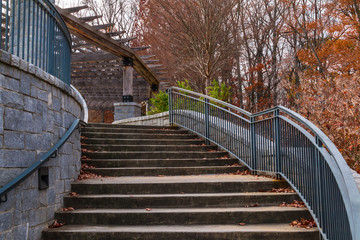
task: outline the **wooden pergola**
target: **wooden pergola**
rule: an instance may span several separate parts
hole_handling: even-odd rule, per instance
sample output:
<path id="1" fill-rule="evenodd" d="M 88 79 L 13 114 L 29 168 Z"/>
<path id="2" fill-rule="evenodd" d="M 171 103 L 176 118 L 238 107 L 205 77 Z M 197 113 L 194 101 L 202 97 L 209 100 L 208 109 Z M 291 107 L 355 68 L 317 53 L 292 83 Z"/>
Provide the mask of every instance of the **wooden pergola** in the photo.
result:
<path id="1" fill-rule="evenodd" d="M 72 15 L 88 6 L 81 6 L 70 8 L 62 9 L 58 7 L 58 10 L 65 21 L 72 35 L 73 45 L 72 45 L 71 76 L 72 83 L 80 92 L 84 97 L 90 110 L 113 110 L 114 103 L 123 101 L 124 92 L 133 96 L 133 101 L 139 103 L 149 99 L 152 91 L 157 91 L 160 83 L 158 75 L 163 74 L 161 64 L 158 64 L 158 60 L 154 59 L 155 55 L 140 55 L 137 53 L 150 48 L 146 46 L 130 47 L 126 44 L 134 38 L 123 38 L 124 31 L 109 31 L 115 24 L 95 25 L 90 25 L 91 22 L 102 16 L 94 16 L 79 18 Z M 132 79 L 128 79 L 130 75 L 126 73 L 127 66 L 131 66 L 135 70 Z"/>

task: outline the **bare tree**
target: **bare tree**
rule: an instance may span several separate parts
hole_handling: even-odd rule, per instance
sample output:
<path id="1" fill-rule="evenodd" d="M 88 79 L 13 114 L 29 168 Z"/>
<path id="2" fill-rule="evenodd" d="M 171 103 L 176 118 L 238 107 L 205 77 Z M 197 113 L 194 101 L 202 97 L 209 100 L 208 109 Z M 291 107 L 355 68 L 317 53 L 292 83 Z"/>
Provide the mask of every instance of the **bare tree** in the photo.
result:
<path id="1" fill-rule="evenodd" d="M 108 30 L 125 31 L 123 36 L 128 37 L 133 37 L 135 33 L 135 26 L 138 19 L 138 12 L 139 0 L 86 0 L 81 0 L 81 4 L 87 5 L 89 7 L 88 12 L 94 15 L 101 15 L 102 17 L 95 20 L 98 24 L 107 24 L 112 23 L 116 25 Z"/>
<path id="2" fill-rule="evenodd" d="M 221 72 L 221 68 L 228 63 L 229 56 L 232 50 L 233 42 L 233 37 L 231 33 L 231 14 L 236 4 L 237 0 L 190 0 L 186 1 L 178 0 L 157 0 L 156 2 L 151 1 L 152 14 L 157 15 L 151 18 L 152 32 L 157 38 L 168 40 L 166 42 L 158 41 L 164 49 L 168 49 L 183 62 L 182 66 L 188 65 L 187 70 L 191 72 L 198 73 L 201 81 L 196 84 L 199 90 L 204 91 L 210 84 L 211 80 L 217 77 Z"/>

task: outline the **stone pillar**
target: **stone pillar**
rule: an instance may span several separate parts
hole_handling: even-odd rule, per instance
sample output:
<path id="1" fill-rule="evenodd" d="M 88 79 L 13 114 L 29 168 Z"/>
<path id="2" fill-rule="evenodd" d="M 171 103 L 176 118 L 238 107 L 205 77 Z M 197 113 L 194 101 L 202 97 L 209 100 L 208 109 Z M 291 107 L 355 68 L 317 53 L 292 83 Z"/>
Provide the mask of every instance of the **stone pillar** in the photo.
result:
<path id="1" fill-rule="evenodd" d="M 120 103 L 114 103 L 114 107 L 115 111 L 114 112 L 114 121 L 130 118 L 139 117 L 141 116 L 141 104 L 133 102 L 122 102 Z"/>

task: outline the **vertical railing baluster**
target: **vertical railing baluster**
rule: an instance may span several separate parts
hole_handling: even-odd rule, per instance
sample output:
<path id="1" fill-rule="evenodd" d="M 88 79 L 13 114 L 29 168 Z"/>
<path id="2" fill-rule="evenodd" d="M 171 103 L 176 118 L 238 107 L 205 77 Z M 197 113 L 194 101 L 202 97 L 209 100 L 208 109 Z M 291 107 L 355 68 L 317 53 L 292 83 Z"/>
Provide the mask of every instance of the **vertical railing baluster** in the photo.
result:
<path id="1" fill-rule="evenodd" d="M 256 142 L 255 125 L 255 117 L 250 117 L 250 128 L 251 150 L 251 167 L 253 170 L 253 174 L 257 175 L 256 174 L 257 166 L 257 158 L 256 154 L 257 154 L 256 146 Z"/>
<path id="2" fill-rule="evenodd" d="M 28 21 L 27 27 L 28 31 L 27 32 L 27 48 L 26 57 L 26 61 L 29 62 L 30 54 L 30 35 L 31 37 L 30 30 L 30 25 L 31 27 L 30 22 L 31 18 L 30 18 L 32 14 L 34 14 L 33 12 L 31 15 L 31 2 L 33 1 L 28 1 L 28 19 L 27 23 Z"/>
<path id="3" fill-rule="evenodd" d="M 173 99 L 172 95 L 172 91 L 171 87 L 168 91 L 168 102 L 169 106 L 168 104 L 169 108 L 169 123 L 172 127 L 173 125 L 173 108 L 172 97 Z"/>
<path id="4" fill-rule="evenodd" d="M 280 147 L 280 136 L 279 117 L 279 111 L 278 109 L 274 111 L 274 129 L 275 135 L 274 133 L 275 143 L 275 155 L 276 169 L 277 175 L 276 173 L 276 178 L 279 179 L 281 178 L 280 174 L 282 172 L 281 168 L 281 164 Z"/>
<path id="5" fill-rule="evenodd" d="M 12 24 L 10 33 L 11 41 L 11 54 L 14 54 L 14 43 L 15 33 L 14 35 L 15 27 L 15 1 L 13 0 L 12 2 L 11 13 L 12 17 L 11 15 L 12 20 L 10 21 L 12 21 L 11 26 Z"/>
<path id="6" fill-rule="evenodd" d="M 204 102 L 205 112 L 204 110 L 205 114 L 205 133 L 206 141 L 206 145 L 209 145 L 210 144 L 209 139 L 210 134 L 209 123 L 209 99 L 205 98 Z"/>
<path id="7" fill-rule="evenodd" d="M 19 58 L 20 56 L 20 33 L 21 29 L 20 25 L 21 19 L 21 2 L 22 1 L 18 0 L 18 15 L 16 27 L 17 27 L 17 41 L 16 45 L 17 45 L 16 51 L 17 49 L 16 54 Z M 16 0 L 12 0 L 14 1 Z"/>
<path id="8" fill-rule="evenodd" d="M 22 25 L 23 29 L 21 38 L 22 38 L 22 51 L 21 58 L 24 59 L 25 57 L 25 48 L 26 30 L 25 32 L 26 28 L 26 12 L 27 8 L 26 5 L 26 1 L 24 1 L 23 4 L 23 12 L 22 19 L 23 23 Z M 30 16 L 30 9 L 28 9 L 29 12 L 28 13 Z M 21 2 L 19 0 L 17 1 Z"/>
<path id="9" fill-rule="evenodd" d="M 9 27 L 10 29 L 9 22 L 9 17 L 10 19 L 9 13 L 10 9 L 9 11 L 9 0 L 6 0 L 6 19 L 5 23 L 6 21 L 5 32 L 5 45 L 4 50 L 8 51 L 9 49 Z"/>

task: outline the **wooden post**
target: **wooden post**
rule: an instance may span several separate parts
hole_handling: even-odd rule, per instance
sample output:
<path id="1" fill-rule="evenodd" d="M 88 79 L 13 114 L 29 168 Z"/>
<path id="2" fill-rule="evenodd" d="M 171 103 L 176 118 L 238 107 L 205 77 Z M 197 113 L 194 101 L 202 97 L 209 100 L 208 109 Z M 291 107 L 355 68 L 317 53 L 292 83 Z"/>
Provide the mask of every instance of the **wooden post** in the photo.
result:
<path id="1" fill-rule="evenodd" d="M 133 60 L 130 58 L 124 58 L 123 61 L 123 102 L 133 102 Z"/>

